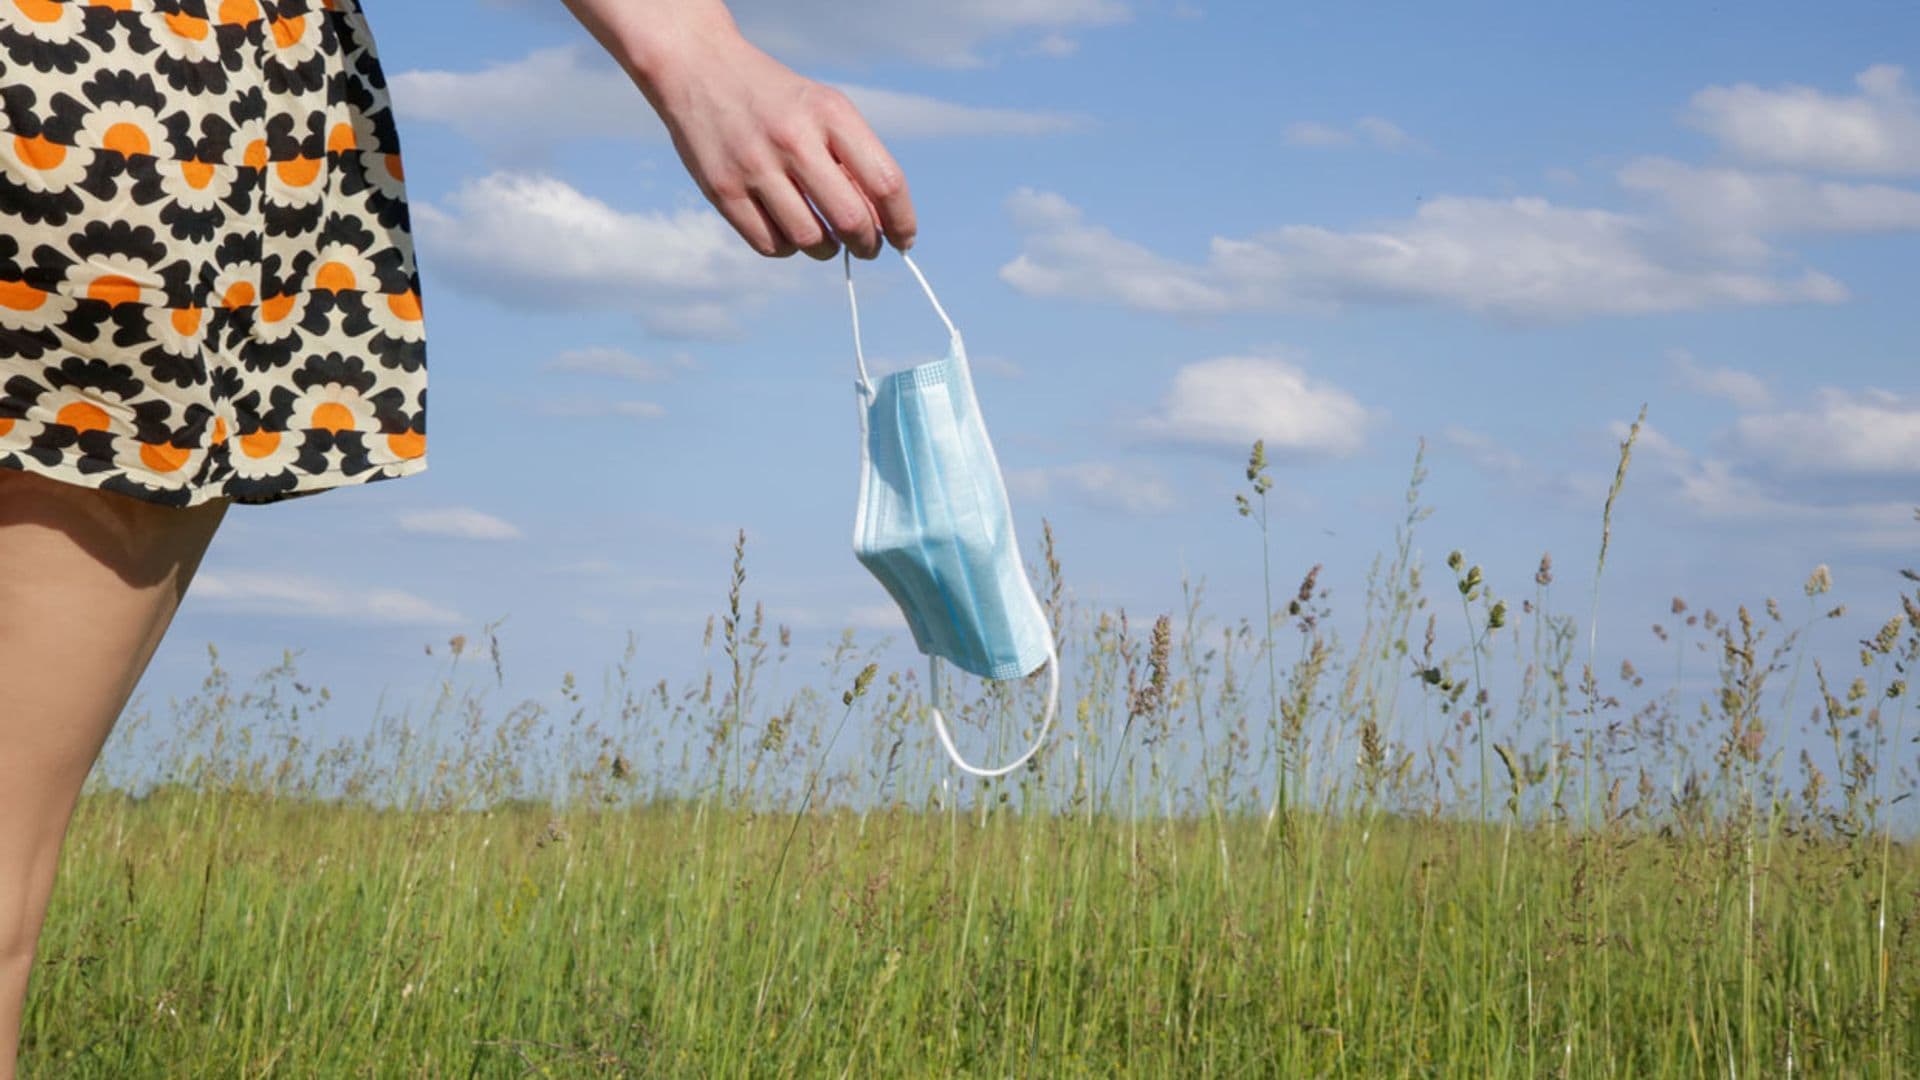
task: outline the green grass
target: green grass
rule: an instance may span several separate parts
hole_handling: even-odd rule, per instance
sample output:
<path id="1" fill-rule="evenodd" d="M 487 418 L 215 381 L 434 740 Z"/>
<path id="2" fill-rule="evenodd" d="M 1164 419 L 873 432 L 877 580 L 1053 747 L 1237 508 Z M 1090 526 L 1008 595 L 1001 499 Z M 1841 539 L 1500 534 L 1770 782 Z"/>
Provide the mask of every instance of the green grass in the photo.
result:
<path id="1" fill-rule="evenodd" d="M 1431 605 L 1413 535 L 1424 516 L 1417 463 L 1396 545 L 1374 565 L 1359 637 L 1340 641 L 1315 567 L 1265 625 L 1211 623 L 1193 585 L 1186 610 L 1139 623 L 1073 605 L 1048 531 L 1040 589 L 1064 643 L 1063 730 L 1033 766 L 1001 781 L 949 786 L 911 671 L 883 673 L 848 639 L 795 689 L 787 634 L 748 603 L 743 539 L 724 612 L 707 631 L 714 675 L 680 691 L 638 684 L 631 651 L 597 705 L 567 676 L 559 709 L 491 706 L 483 682 L 499 646 L 450 641 L 441 693 L 415 717 L 382 721 L 366 740 L 319 750 L 302 735 L 329 697 L 284 665 L 242 688 L 214 661 L 202 694 L 125 720 L 78 808 L 36 966 L 21 1058 L 24 1076 L 1579 1076 L 1890 1077 L 1920 1073 L 1920 857 L 1887 828 L 1888 807 L 1908 791 L 1905 679 L 1920 656 L 1920 594 L 1900 597 L 1877 633 L 1838 658 L 1807 656 L 1807 630 L 1826 619 L 1824 570 L 1809 578 L 1799 619 L 1774 602 L 1724 618 L 1675 601 L 1657 637 L 1673 676 L 1595 670 L 1608 638 L 1556 609 L 1550 558 L 1511 596 L 1460 552 Z M 1041 679 L 988 685 L 954 714 L 970 745 L 1018 746 L 1037 717 Z M 1256 449 L 1241 507 L 1267 551 L 1264 462 Z M 1720 682 L 1698 702 L 1679 692 L 1690 668 Z M 1791 754 L 1784 734 L 1809 705 L 1817 719 Z M 1631 438 L 1604 515 L 1610 530 Z M 1467 632 L 1449 649 L 1441 618 Z"/>
<path id="2" fill-rule="evenodd" d="M 1920 1056 L 1914 1013 L 1920 945 L 1909 899 L 1890 934 L 1888 1010 L 1877 1004 L 1876 875 L 1845 847 L 1807 838 L 1777 841 L 1759 867 L 1763 890 L 1750 928 L 1741 851 L 1696 835 L 1619 837 L 1591 845 L 1532 829 L 1511 836 L 1503 890 L 1483 887 L 1502 846 L 1473 827 L 1383 816 L 1369 824 L 1298 817 L 1288 852 L 1251 817 L 1216 833 L 1206 822 L 1098 820 L 991 810 L 814 814 L 801 824 L 776 880 L 792 817 L 680 805 L 551 816 L 540 808 L 408 813 L 170 791 L 143 800 L 90 797 L 78 819 L 38 970 L 26 1075 L 168 1076 L 1259 1075 L 1786 1075 L 1894 1075 Z M 1920 865 L 1900 850 L 1891 877 L 1898 897 L 1920 888 Z M 1761 978 L 1743 993 L 1743 958 L 1751 938 Z"/>

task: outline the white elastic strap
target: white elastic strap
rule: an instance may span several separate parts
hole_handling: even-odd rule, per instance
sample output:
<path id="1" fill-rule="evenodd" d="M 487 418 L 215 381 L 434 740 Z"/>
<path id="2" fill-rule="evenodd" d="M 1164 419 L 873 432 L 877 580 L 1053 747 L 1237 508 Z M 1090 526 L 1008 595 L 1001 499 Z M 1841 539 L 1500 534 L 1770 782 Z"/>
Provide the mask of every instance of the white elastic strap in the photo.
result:
<path id="1" fill-rule="evenodd" d="M 851 275 L 851 252 L 843 246 L 843 265 L 848 291 L 859 380 L 856 387 L 864 394 L 871 395 L 872 391 L 871 379 L 865 363 L 858 316 L 857 299 Z M 917 266 L 904 251 L 900 255 L 919 283 L 928 299 L 953 338 L 959 338 L 959 333 L 937 298 L 929 283 Z"/>
<path id="2" fill-rule="evenodd" d="M 857 389 L 864 395 L 871 396 L 872 391 L 870 377 L 864 360 L 857 306 L 857 300 L 851 275 L 850 254 L 843 246 L 843 260 L 846 284 L 848 290 L 858 373 Z"/>
<path id="3" fill-rule="evenodd" d="M 947 754 L 958 768 L 970 774 L 985 778 L 1001 776 L 1020 767 L 1043 745 L 1057 710 L 1059 691 L 1059 663 L 1053 642 L 1049 636 L 1047 658 L 1050 680 L 1047 708 L 1041 728 L 1033 744 L 1013 762 L 995 769 L 985 770 L 970 765 L 960 754 L 945 723 L 939 701 L 942 682 L 939 675 L 939 657 L 929 656 L 929 706 L 932 712 L 937 734 Z"/>

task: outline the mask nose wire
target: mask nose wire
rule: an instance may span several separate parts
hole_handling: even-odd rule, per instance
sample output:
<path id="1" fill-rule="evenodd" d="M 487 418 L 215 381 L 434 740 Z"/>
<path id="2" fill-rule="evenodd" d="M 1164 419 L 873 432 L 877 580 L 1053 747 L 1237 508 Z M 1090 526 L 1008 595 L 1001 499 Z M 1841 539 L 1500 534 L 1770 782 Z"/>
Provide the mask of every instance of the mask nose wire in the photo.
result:
<path id="1" fill-rule="evenodd" d="M 848 291 L 858 374 L 857 388 L 863 395 L 871 397 L 873 392 L 871 378 L 865 362 L 858 315 L 857 298 L 851 274 L 851 252 L 843 246 L 843 270 Z M 907 253 L 901 252 L 902 258 L 920 285 L 935 311 L 948 330 L 952 339 L 959 340 L 960 334 L 941 304 L 925 276 Z"/>

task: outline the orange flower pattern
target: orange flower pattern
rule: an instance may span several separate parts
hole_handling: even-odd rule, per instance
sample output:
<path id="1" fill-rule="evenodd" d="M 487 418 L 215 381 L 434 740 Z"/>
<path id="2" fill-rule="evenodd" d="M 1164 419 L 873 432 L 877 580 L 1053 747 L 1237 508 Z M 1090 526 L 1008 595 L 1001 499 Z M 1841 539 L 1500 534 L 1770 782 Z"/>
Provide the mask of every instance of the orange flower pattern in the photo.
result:
<path id="1" fill-rule="evenodd" d="M 400 147 L 384 73 L 360 0 L 0 0 L 0 465 L 177 507 L 221 497 L 257 505 L 419 472 L 426 468 L 426 340 Z"/>

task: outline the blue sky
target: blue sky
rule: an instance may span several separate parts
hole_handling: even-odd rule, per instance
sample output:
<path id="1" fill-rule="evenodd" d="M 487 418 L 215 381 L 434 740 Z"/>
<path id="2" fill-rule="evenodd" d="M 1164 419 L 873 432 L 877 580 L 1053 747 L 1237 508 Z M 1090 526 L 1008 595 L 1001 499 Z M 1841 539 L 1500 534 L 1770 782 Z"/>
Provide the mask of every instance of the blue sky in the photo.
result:
<path id="1" fill-rule="evenodd" d="M 1667 654 L 1645 629 L 1681 594 L 1697 608 L 1790 599 L 1823 562 L 1855 614 L 1818 629 L 1816 651 L 1841 657 L 1891 610 L 1900 567 L 1920 563 L 1920 379 L 1911 300 L 1920 284 L 1920 12 L 1906 4 L 1704 6 L 1332 5 L 1064 0 L 974 6 L 923 0 L 759 0 L 734 6 L 748 35 L 804 73 L 848 88 L 904 168 L 922 224 L 915 254 L 966 338 L 1026 549 L 1050 519 L 1074 596 L 1145 619 L 1178 606 L 1182 571 L 1205 580 L 1216 616 L 1253 613 L 1261 575 L 1254 532 L 1232 509 L 1249 442 L 1263 436 L 1274 459 L 1275 575 L 1289 583 L 1320 562 L 1337 612 L 1358 613 L 1369 558 L 1389 545 L 1418 439 L 1427 439 L 1430 577 L 1460 547 L 1505 595 L 1522 594 L 1543 551 L 1560 567 L 1560 602 L 1585 611 L 1603 498 L 1625 426 L 1645 402 L 1649 421 L 1617 515 L 1600 613 L 1602 666 Z M 322 733 L 363 732 L 376 708 L 426 703 L 441 665 L 423 649 L 502 617 L 503 702 L 554 700 L 568 670 L 593 691 L 634 633 L 643 683 L 697 672 L 704 619 L 724 603 L 734 531 L 749 535 L 749 594 L 794 631 L 798 684 L 845 626 L 906 667 L 905 627 L 850 552 L 858 457 L 847 315 L 838 262 L 759 259 L 705 206 L 641 96 L 556 0 L 365 1 L 399 115 L 429 335 L 430 449 L 426 473 L 282 506 L 233 508 L 141 690 L 152 707 L 198 686 L 209 641 L 244 675 L 299 649 L 304 674 L 333 691 Z M 856 264 L 870 355 L 884 368 L 931 358 L 945 342 L 898 258 Z"/>

